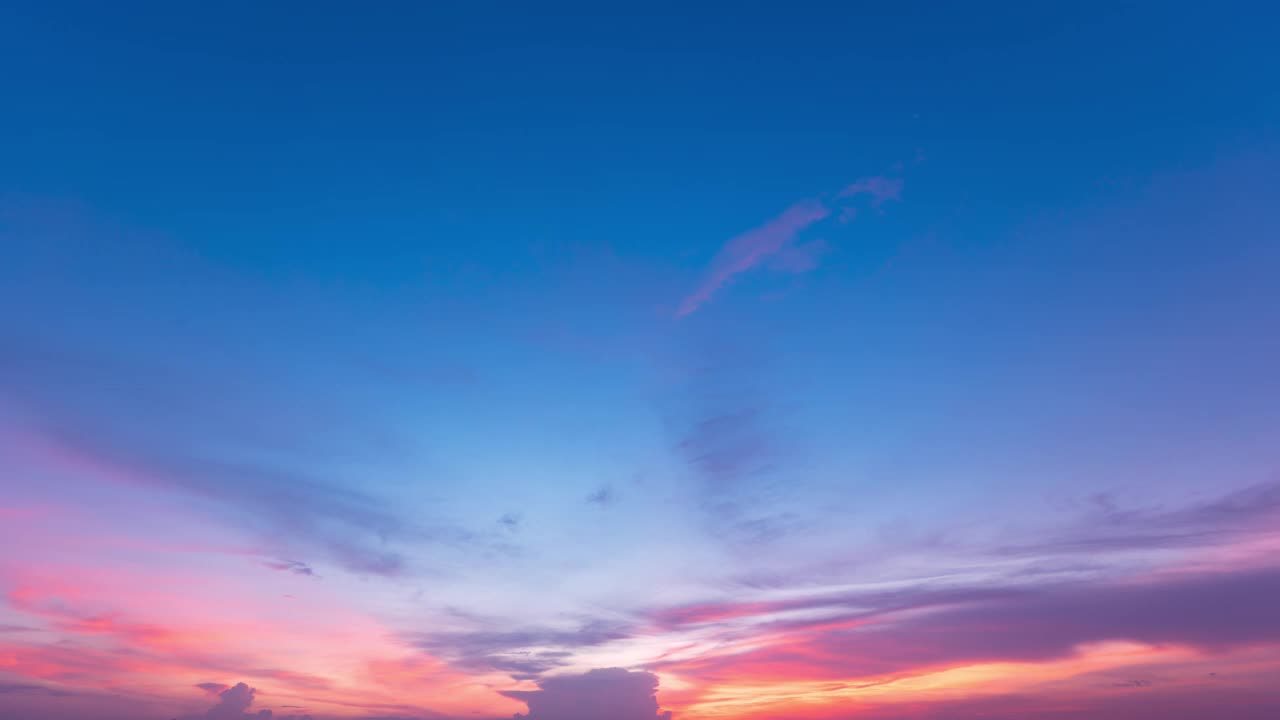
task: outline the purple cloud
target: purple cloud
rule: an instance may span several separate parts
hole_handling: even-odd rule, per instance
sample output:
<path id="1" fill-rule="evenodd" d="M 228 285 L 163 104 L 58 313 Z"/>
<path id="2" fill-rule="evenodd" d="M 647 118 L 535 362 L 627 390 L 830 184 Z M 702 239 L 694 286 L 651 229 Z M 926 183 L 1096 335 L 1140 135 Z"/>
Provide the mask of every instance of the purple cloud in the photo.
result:
<path id="1" fill-rule="evenodd" d="M 735 276 L 751 269 L 794 243 L 799 233 L 816 222 L 827 217 L 831 212 L 822 202 L 815 200 L 806 200 L 795 204 L 778 216 L 760 227 L 731 239 L 714 257 L 710 271 L 697 289 L 683 300 L 676 313 L 677 318 L 687 315 L 695 311 L 716 292 Z"/>
<path id="2" fill-rule="evenodd" d="M 256 689 L 242 682 L 217 692 L 218 702 L 201 716 L 189 716 L 183 720 L 244 720 L 250 718 L 256 718 L 260 720 L 312 720 L 311 715 L 297 715 L 277 716 L 269 709 L 261 709 L 255 713 L 249 711 L 255 700 Z M 219 685 L 215 683 L 202 683 L 196 686 L 208 691 Z"/>
<path id="3" fill-rule="evenodd" d="M 273 570 L 312 577 L 319 577 L 310 566 L 301 561 L 285 559 L 277 560 L 264 561 L 262 564 L 266 567 Z"/>
<path id="4" fill-rule="evenodd" d="M 818 257 L 826 248 L 825 242 L 819 240 L 804 244 L 797 243 L 800 233 L 832 215 L 833 206 L 840 209 L 845 220 L 852 217 L 841 203 L 818 199 L 807 199 L 796 203 L 763 225 L 729 240 L 714 257 L 709 270 L 700 285 L 679 304 L 675 316 L 682 317 L 693 313 L 736 276 L 767 262 L 777 269 L 792 272 L 806 272 L 816 267 Z M 875 176 L 861 179 L 845 187 L 834 196 L 837 201 L 860 195 L 871 195 L 873 207 L 899 198 L 903 183 L 900 179 Z"/>
<path id="5" fill-rule="evenodd" d="M 904 181 L 897 178 L 889 178 L 878 176 L 873 176 L 860 179 L 841 190 L 837 196 L 842 198 L 855 196 L 861 194 L 868 194 L 872 196 L 872 206 L 878 206 L 889 200 L 899 200 Z"/>
<path id="6" fill-rule="evenodd" d="M 1057 697 L 1005 695 L 928 702 L 889 704 L 870 706 L 857 716 L 881 720 L 1023 720 L 1030 717 L 1040 720 L 1201 720 L 1206 717 L 1227 718 L 1231 720 L 1269 720 L 1280 714 L 1280 693 L 1270 689 L 1209 689 L 1193 686 L 1185 689 L 1167 689 L 1157 693 L 1146 691 L 1135 694 L 1120 688 L 1114 693 L 1090 697 Z"/>
<path id="7" fill-rule="evenodd" d="M 256 691 L 242 682 L 219 693 L 219 702 L 205 714 L 207 718 L 243 718 L 253 702 Z M 264 717 L 270 717 L 271 710 L 264 710 L 258 715 Z"/>
<path id="8" fill-rule="evenodd" d="M 715 487 L 724 487 L 741 481 L 743 477 L 766 468 L 770 459 L 770 449 L 767 435 L 761 428 L 761 409 L 756 406 L 701 419 L 692 426 L 678 447 L 687 463 Z"/>
<path id="9" fill-rule="evenodd" d="M 563 666 L 575 650 L 603 645 L 610 642 L 627 638 L 630 634 L 629 629 L 623 626 L 598 621 L 588 623 L 574 630 L 563 630 L 548 628 L 534 628 L 506 631 L 461 631 L 415 634 L 406 638 L 411 644 L 447 661 L 454 667 L 466 671 L 482 671 L 495 670 L 508 673 L 516 680 L 530 680 Z"/>
<path id="10" fill-rule="evenodd" d="M 594 669 L 582 675 L 553 677 L 540 681 L 538 691 L 504 691 L 501 695 L 527 703 L 529 714 L 518 714 L 514 717 L 519 720 L 670 720 L 673 713 L 661 711 L 656 696 L 659 681 L 654 674 L 639 671 L 631 672 L 621 668 Z"/>
<path id="11" fill-rule="evenodd" d="M 28 694 L 38 694 L 59 697 L 69 696 L 70 693 L 58 690 L 41 685 L 22 683 L 0 683 L 0 695 L 21 693 Z"/>
<path id="12" fill-rule="evenodd" d="M 1180 645 L 1213 652 L 1252 645 L 1280 642 L 1280 613 L 1274 612 L 1274 597 L 1280 597 L 1280 568 L 1263 568 L 1211 573 L 1158 576 L 1144 582 L 1128 582 L 1056 584 L 1032 589 L 916 591 L 917 598 L 907 591 L 840 599 L 849 612 L 816 620 L 776 621 L 771 628 L 789 633 L 785 647 L 765 646 L 755 651 L 685 664 L 683 669 L 707 680 L 727 674 L 777 673 L 779 666 L 804 677 L 868 677 L 915 669 L 997 661 L 1047 661 L 1071 656 L 1080 645 L 1108 641 L 1129 641 L 1155 645 Z M 682 620 L 695 622 L 773 610 L 747 606 L 686 610 Z"/>

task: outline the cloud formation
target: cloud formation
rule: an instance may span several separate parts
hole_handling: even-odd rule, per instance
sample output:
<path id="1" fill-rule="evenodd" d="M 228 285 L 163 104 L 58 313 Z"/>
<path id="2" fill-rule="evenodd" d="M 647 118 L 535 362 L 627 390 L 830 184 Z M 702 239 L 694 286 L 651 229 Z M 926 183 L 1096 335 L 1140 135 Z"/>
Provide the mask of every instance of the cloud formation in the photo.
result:
<path id="1" fill-rule="evenodd" d="M 504 691 L 501 695 L 527 703 L 529 713 L 516 715 L 517 720 L 671 720 L 673 713 L 661 711 L 657 700 L 658 678 L 651 673 L 638 671 L 633 672 L 620 668 L 594 669 L 582 675 L 547 678 L 540 682 L 538 691 Z"/>
<path id="2" fill-rule="evenodd" d="M 296 715 L 276 716 L 271 709 L 261 709 L 256 712 L 249 711 L 255 701 L 256 689 L 249 687 L 246 683 L 240 682 L 219 692 L 217 703 L 200 716 L 189 716 L 182 720 L 243 720 L 247 718 L 255 718 L 259 720 L 312 720 L 311 715 Z M 197 687 L 213 686 L 215 683 L 203 683 Z"/>
<path id="3" fill-rule="evenodd" d="M 749 648 L 679 664 L 679 671 L 708 680 L 725 677 L 838 679 L 865 678 L 988 662 L 1047 662 L 1071 657 L 1081 646 L 1109 642 L 1128 642 L 1154 646 L 1180 646 L 1211 652 L 1280 641 L 1280 615 L 1272 609 L 1272 598 L 1280 596 L 1280 568 L 1159 576 L 1144 581 L 1069 583 L 1036 588 L 1011 587 L 932 590 L 927 587 L 893 592 L 854 594 L 809 602 L 690 608 L 672 619 L 695 623 L 770 620 L 767 632 L 756 635 Z"/>
<path id="4" fill-rule="evenodd" d="M 371 431 L 331 441 L 331 417 L 345 411 L 321 405 L 302 412 L 292 398 L 300 391 L 276 382 L 260 389 L 252 378 L 233 383 L 185 368 L 104 353 L 100 349 L 40 342 L 0 327 L 0 405 L 13 416 L 0 416 L 0 444 L 13 445 L 21 461 L 56 476 L 133 488 L 172 491 L 199 499 L 199 507 L 224 522 L 247 528 L 261 536 L 263 552 L 287 556 L 301 548 L 350 571 L 364 575 L 398 576 L 409 572 L 405 548 L 427 546 L 466 554 L 494 550 L 495 539 L 448 521 L 408 517 L 403 509 L 363 487 L 356 487 L 317 460 L 333 457 L 366 457 L 385 452 L 385 441 Z M 266 563 L 269 568 L 305 575 L 314 573 L 308 564 L 285 559 Z"/>
<path id="5" fill-rule="evenodd" d="M 71 695 L 69 693 L 40 685 L 25 683 L 0 683 L 0 695 L 8 694 L 27 693 L 47 695 L 57 697 L 63 697 Z"/>
<path id="6" fill-rule="evenodd" d="M 1009 556 L 1088 556 L 1103 552 L 1202 547 L 1225 545 L 1253 536 L 1265 535 L 1280 517 L 1280 482 L 1268 482 L 1237 489 L 1220 497 L 1174 509 L 1150 508 L 1125 509 L 1118 507 L 1108 495 L 1098 495 L 1093 498 L 1094 510 L 1080 525 L 1058 535 L 1031 542 L 1012 544 L 998 548 L 998 554 Z"/>
<path id="7" fill-rule="evenodd" d="M 693 313 L 736 276 L 769 261 L 777 269 L 793 272 L 805 272 L 816 267 L 817 257 L 825 248 L 825 243 L 818 241 L 805 244 L 797 243 L 800 234 L 817 223 L 830 217 L 836 209 L 841 209 L 844 220 L 852 217 L 844 201 L 859 195 L 870 195 L 873 207 L 899 198 L 902 187 L 901 179 L 874 176 L 860 179 L 842 189 L 831 199 L 807 199 L 796 203 L 766 223 L 729 240 L 713 258 L 710 268 L 698 286 L 682 300 L 675 313 L 676 317 L 683 317 Z"/>
<path id="8" fill-rule="evenodd" d="M 219 719 L 241 718 L 248 715 L 247 711 L 254 701 L 255 690 L 242 682 L 219 693 L 217 704 L 206 712 L 205 717 L 212 719 Z M 262 717 L 271 717 L 271 711 L 265 709 L 256 715 Z"/>
<path id="9" fill-rule="evenodd" d="M 413 645 L 449 662 L 453 667 L 466 671 L 494 670 L 508 673 L 516 680 L 531 680 L 562 666 L 575 650 L 599 646 L 629 637 L 627 628 L 603 622 L 590 622 L 572 631 L 539 627 L 524 630 L 420 633 L 407 638 Z"/>
<path id="10" fill-rule="evenodd" d="M 266 561 L 262 564 L 270 569 L 285 572 L 311 577 L 319 577 L 310 566 L 303 562 L 294 560 L 283 559 Z"/>
<path id="11" fill-rule="evenodd" d="M 872 196 L 872 206 L 878 206 L 889 200 L 899 200 L 903 186 L 903 181 L 898 178 L 889 178 L 881 176 L 872 176 L 860 179 L 838 192 L 837 197 L 850 197 L 862 194 L 867 194 Z"/>
<path id="12" fill-rule="evenodd" d="M 602 506 L 607 506 L 613 503 L 617 498 L 617 494 L 612 486 L 607 484 L 600 487 L 588 495 L 586 499 L 587 503 Z"/>

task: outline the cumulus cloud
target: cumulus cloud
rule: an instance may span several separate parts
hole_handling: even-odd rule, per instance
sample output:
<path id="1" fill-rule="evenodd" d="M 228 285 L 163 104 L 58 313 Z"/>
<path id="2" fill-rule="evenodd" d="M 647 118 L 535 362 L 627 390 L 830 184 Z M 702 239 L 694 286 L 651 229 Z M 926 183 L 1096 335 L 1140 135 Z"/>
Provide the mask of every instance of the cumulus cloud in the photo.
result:
<path id="1" fill-rule="evenodd" d="M 662 712 L 657 701 L 658 678 L 651 673 L 639 671 L 632 672 L 621 668 L 594 669 L 582 675 L 552 677 L 539 682 L 539 691 L 505 691 L 503 695 L 527 704 L 529 713 L 515 715 L 516 720 L 671 720 L 672 712 Z"/>
<path id="2" fill-rule="evenodd" d="M 205 717 L 210 718 L 241 718 L 247 715 L 247 711 L 254 701 L 255 689 L 249 687 L 242 682 L 219 693 L 217 704 L 206 712 Z M 257 716 L 261 717 L 270 717 L 272 711 L 263 709 Z"/>
<path id="3" fill-rule="evenodd" d="M 250 710 L 255 701 L 256 690 L 241 682 L 229 687 L 216 683 L 201 683 L 196 686 L 211 693 L 213 688 L 220 687 L 225 688 L 217 693 L 218 702 L 202 715 L 187 716 L 181 720 L 244 720 L 251 717 L 260 720 L 312 720 L 311 715 L 299 715 L 293 714 L 282 716 L 275 715 L 272 710 L 263 708 L 254 713 Z"/>

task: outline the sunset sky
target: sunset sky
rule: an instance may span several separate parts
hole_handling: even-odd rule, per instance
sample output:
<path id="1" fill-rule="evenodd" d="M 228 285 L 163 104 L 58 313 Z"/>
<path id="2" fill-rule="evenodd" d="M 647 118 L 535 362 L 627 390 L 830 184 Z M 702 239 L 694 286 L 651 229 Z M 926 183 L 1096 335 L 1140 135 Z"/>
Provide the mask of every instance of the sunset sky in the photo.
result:
<path id="1" fill-rule="evenodd" d="M 0 2 L 0 720 L 511 720 L 1273 720 L 1280 716 L 1280 54 L 1274 3 L 951 3 L 31 2 Z"/>

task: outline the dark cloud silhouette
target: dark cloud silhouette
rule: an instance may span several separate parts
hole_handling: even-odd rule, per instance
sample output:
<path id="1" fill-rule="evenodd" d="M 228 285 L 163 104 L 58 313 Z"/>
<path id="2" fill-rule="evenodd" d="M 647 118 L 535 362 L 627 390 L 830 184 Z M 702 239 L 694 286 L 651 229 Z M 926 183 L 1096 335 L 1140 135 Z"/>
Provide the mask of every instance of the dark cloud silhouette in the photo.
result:
<path id="1" fill-rule="evenodd" d="M 502 695 L 526 703 L 529 713 L 514 715 L 519 720 L 671 720 L 673 713 L 661 711 L 657 700 L 658 678 L 651 673 L 639 671 L 633 672 L 618 668 L 592 670 L 581 675 L 546 678 L 538 683 L 540 689 L 535 691 L 504 691 Z"/>
<path id="2" fill-rule="evenodd" d="M 264 708 L 255 712 L 251 710 L 256 698 L 256 689 L 249 687 L 246 683 L 240 682 L 233 686 L 221 686 L 223 689 L 217 693 L 217 703 L 203 714 L 187 716 L 179 720 L 243 720 L 247 719 L 268 720 L 313 720 L 312 716 L 292 714 L 282 716 L 274 714 L 272 710 Z M 219 685 L 219 683 L 202 683 L 196 686 L 207 691 Z"/>
<path id="3" fill-rule="evenodd" d="M 219 693 L 217 704 L 206 712 L 205 716 L 212 719 L 233 718 L 240 718 L 247 715 L 247 711 L 254 701 L 255 690 L 242 682 Z M 257 714 L 261 717 L 271 717 L 271 710 L 264 710 Z"/>
<path id="4" fill-rule="evenodd" d="M 194 685 L 198 688 L 211 695 L 216 696 L 228 689 L 230 687 L 222 683 L 210 682 L 205 682 Z"/>

